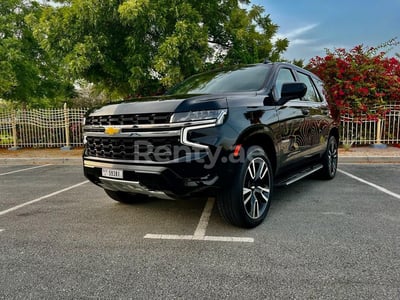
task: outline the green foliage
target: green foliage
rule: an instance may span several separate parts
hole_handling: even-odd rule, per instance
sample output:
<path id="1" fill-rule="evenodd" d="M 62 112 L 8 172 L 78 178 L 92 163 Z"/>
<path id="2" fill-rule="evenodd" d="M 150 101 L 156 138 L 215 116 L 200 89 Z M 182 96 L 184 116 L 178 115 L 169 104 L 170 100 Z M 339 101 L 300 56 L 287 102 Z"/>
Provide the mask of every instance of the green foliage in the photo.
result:
<path id="1" fill-rule="evenodd" d="M 6 132 L 1 132 L 0 130 L 0 145 L 8 145 L 12 143 L 13 141 L 13 137 Z"/>
<path id="2" fill-rule="evenodd" d="M 280 59 L 280 55 L 288 47 L 288 40 L 284 39 L 271 43 L 278 28 L 260 6 L 254 6 L 248 10 L 241 8 L 240 2 L 249 4 L 249 1 L 226 0 L 222 1 L 214 0 L 108 0 L 73 0 L 61 1 L 63 5 L 44 7 L 39 22 L 35 25 L 34 35 L 49 55 L 61 59 L 60 63 L 63 67 L 64 75 L 71 80 L 84 79 L 103 89 L 112 97 L 125 97 L 145 95 L 158 93 L 180 81 L 184 78 L 208 68 L 210 64 L 232 64 L 260 62 L 266 58 L 274 61 Z"/>
<path id="3" fill-rule="evenodd" d="M 273 44 L 271 40 L 277 32 L 278 26 L 272 23 L 269 15 L 263 16 L 264 10 L 262 6 L 254 6 L 248 11 L 237 7 L 232 10 L 229 17 L 226 21 L 224 26 L 226 31 L 225 39 L 222 44 L 226 46 L 227 54 L 225 60 L 228 64 L 245 64 L 257 62 L 264 59 L 268 59 L 272 61 L 277 61 L 281 59 L 280 54 L 287 49 L 289 43 L 287 39 L 279 39 Z"/>
<path id="4" fill-rule="evenodd" d="M 250 1 L 226 0 L 222 1 L 210 0 L 199 1 L 195 0 L 61 0 L 51 1 L 49 5 L 30 0 L 2 0 L 0 4 L 0 99 L 4 99 L 13 105 L 28 107 L 39 107 L 60 106 L 63 102 L 73 98 L 83 98 L 75 92 L 72 83 L 82 79 L 94 84 L 93 90 L 105 92 L 102 97 L 115 98 L 139 96 L 159 93 L 187 77 L 193 74 L 216 66 L 259 62 L 267 58 L 273 61 L 281 59 L 280 55 L 287 49 L 288 41 L 284 39 L 271 42 L 278 28 L 260 6 L 249 7 Z M 242 9 L 241 4 L 247 5 L 248 9 Z"/>
<path id="5" fill-rule="evenodd" d="M 302 68 L 303 68 L 305 67 L 304 60 L 305 59 L 294 59 L 291 63 Z"/>
<path id="6" fill-rule="evenodd" d="M 42 99 L 51 99 L 64 98 L 70 94 L 72 90 L 71 86 L 61 78 L 57 72 L 58 69 L 57 60 L 51 57 L 42 49 L 33 35 L 32 24 L 37 20 L 41 13 L 42 8 L 36 1 L 10 0 L 2 0 L 0 3 L 0 98 L 4 99 L 27 106 L 34 106 Z"/>

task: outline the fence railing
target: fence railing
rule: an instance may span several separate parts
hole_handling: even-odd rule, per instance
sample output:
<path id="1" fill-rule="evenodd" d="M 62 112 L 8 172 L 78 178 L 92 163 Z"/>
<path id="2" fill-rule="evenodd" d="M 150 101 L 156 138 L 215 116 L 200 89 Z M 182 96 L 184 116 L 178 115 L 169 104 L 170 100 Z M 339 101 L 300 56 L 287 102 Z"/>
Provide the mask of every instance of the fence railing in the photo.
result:
<path id="1" fill-rule="evenodd" d="M 351 145 L 349 144 L 360 145 L 377 144 L 381 143 L 386 144 L 400 144 L 400 105 L 386 105 L 383 110 L 386 111 L 386 115 L 377 119 L 370 119 L 365 116 L 359 116 L 355 117 L 345 116 L 341 116 L 341 131 L 340 133 L 341 143 Z"/>
<path id="2" fill-rule="evenodd" d="M 87 109 L 81 108 L 68 108 L 65 106 L 61 109 L 16 110 L 0 112 L 0 148 L 18 148 L 41 147 L 45 148 L 58 147 L 79 147 L 83 146 L 82 121 Z M 353 117 L 343 116 L 341 120 L 340 137 L 342 144 L 366 145 L 375 143 L 394 144 L 400 144 L 400 107 L 395 105 L 388 105 L 386 110 L 387 112 L 385 117 L 379 120 L 371 120 L 361 117 Z"/>
<path id="3" fill-rule="evenodd" d="M 0 147 L 14 148 L 23 147 L 44 147 L 48 148 L 55 147 L 73 147 L 82 146 L 83 142 L 82 127 L 82 120 L 87 110 L 82 108 L 67 108 L 65 105 L 62 109 L 49 109 L 21 110 L 0 112 Z"/>

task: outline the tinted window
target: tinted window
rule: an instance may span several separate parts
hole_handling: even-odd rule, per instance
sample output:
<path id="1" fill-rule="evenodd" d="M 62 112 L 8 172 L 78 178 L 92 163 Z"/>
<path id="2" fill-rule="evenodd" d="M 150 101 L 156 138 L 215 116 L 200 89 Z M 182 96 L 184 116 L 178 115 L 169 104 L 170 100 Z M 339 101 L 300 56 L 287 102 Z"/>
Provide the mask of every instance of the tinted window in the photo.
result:
<path id="1" fill-rule="evenodd" d="M 204 94 L 219 93 L 242 92 L 248 92 L 261 90 L 270 70 L 270 66 L 266 65 L 258 65 L 256 66 L 241 67 L 236 69 L 214 71 L 201 74 L 191 77 L 172 89 L 168 94 Z"/>
<path id="2" fill-rule="evenodd" d="M 281 95 L 282 85 L 285 83 L 295 82 L 295 79 L 291 70 L 286 68 L 283 68 L 279 70 L 276 81 L 275 86 L 275 96 L 278 101 L 281 97 Z"/>
<path id="3" fill-rule="evenodd" d="M 327 101 L 326 96 L 326 91 L 325 91 L 323 82 L 320 80 L 314 80 L 314 82 L 315 82 L 320 95 L 320 96 L 325 103 Z"/>
<path id="4" fill-rule="evenodd" d="M 305 96 L 304 97 L 305 100 L 310 101 L 319 102 L 321 101 L 311 78 L 311 77 L 303 73 L 298 72 L 298 74 L 300 81 L 304 83 L 307 87 L 307 91 Z"/>

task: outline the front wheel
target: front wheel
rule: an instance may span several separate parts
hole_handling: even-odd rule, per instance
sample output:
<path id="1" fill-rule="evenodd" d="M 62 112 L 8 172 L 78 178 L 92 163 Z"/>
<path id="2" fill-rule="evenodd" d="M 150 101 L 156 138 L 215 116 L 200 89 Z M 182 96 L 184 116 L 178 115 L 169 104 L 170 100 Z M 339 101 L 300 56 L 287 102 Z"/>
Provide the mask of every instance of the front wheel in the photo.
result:
<path id="1" fill-rule="evenodd" d="M 127 204 L 131 204 L 143 202 L 149 199 L 149 197 L 145 195 L 130 193 L 118 191 L 114 191 L 105 189 L 106 194 L 111 198 L 116 201 Z"/>
<path id="2" fill-rule="evenodd" d="M 234 225 L 241 227 L 250 228 L 258 226 L 266 217 L 271 203 L 271 199 L 273 188 L 273 172 L 270 161 L 264 151 L 261 147 L 256 146 L 248 149 L 245 161 L 237 164 L 236 169 L 232 182 L 221 192 L 217 198 L 217 204 L 221 215 L 229 222 Z"/>

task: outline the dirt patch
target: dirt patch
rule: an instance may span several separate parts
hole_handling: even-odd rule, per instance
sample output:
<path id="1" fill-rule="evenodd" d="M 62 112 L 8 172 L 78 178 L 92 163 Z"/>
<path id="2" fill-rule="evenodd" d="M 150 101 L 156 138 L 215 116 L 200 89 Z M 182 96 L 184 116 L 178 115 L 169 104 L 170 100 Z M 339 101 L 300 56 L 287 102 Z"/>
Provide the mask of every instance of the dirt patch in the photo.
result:
<path id="1" fill-rule="evenodd" d="M 23 148 L 16 150 L 9 150 L 6 148 L 0 148 L 0 158 L 28 158 L 32 157 L 47 158 L 68 158 L 77 157 L 77 158 L 81 157 L 83 152 L 83 148 L 74 148 L 70 150 L 62 150 L 59 148 Z"/>
<path id="2" fill-rule="evenodd" d="M 339 156 L 374 156 L 378 157 L 380 156 L 384 157 L 387 156 L 396 157 L 400 157 L 400 148 L 396 146 L 388 146 L 385 148 L 379 149 L 381 148 L 375 148 L 371 146 L 360 146 L 356 147 L 353 147 L 348 150 L 346 150 L 342 148 L 339 149 Z"/>

